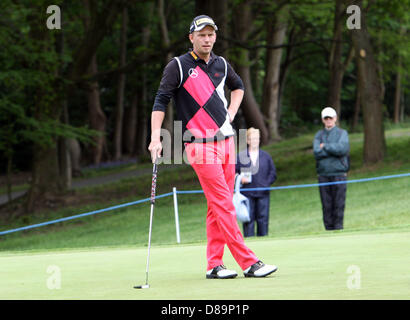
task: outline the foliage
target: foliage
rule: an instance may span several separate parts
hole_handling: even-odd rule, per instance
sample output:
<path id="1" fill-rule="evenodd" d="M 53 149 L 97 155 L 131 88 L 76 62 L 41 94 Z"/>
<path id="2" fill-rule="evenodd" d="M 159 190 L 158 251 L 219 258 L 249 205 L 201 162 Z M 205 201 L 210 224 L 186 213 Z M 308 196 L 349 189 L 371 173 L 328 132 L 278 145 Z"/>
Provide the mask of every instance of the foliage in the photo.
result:
<path id="1" fill-rule="evenodd" d="M 89 142 L 95 133 L 85 127 L 74 127 L 68 124 L 61 123 L 53 114 L 54 103 L 59 103 L 56 99 L 60 93 L 60 84 L 66 80 L 56 77 L 60 65 L 69 62 L 68 56 L 58 56 L 55 50 L 53 50 L 56 34 L 50 33 L 45 38 L 37 38 L 42 35 L 32 26 L 40 14 L 37 10 L 44 9 L 41 5 L 31 6 L 28 1 L 18 4 L 11 1 L 3 1 L 1 10 L 5 15 L 0 18 L 0 43 L 7 43 L 0 52 L 0 96 L 0 151 L 10 155 L 14 153 L 19 156 L 18 147 L 24 144 L 53 145 L 58 137 L 72 137 Z"/>
<path id="2" fill-rule="evenodd" d="M 90 122 L 87 106 L 87 92 L 84 85 L 92 78 L 99 82 L 101 107 L 107 118 L 106 132 L 107 144 L 105 152 L 106 160 L 110 160 L 117 93 L 121 15 L 117 16 L 97 48 L 96 54 L 98 66 L 97 74 L 92 75 L 85 72 L 77 83 L 69 83 L 68 72 L 75 61 L 75 54 L 87 33 L 84 20 L 88 13 L 82 1 L 66 0 L 53 1 L 62 8 L 62 30 L 49 30 L 45 28 L 47 1 L 3 0 L 0 4 L 0 42 L 2 46 L 0 53 L 0 172 L 4 172 L 6 158 L 11 155 L 20 168 L 29 168 L 32 163 L 32 157 L 26 153 L 34 143 L 49 145 L 55 143 L 58 137 L 73 137 L 87 142 L 97 133 L 88 129 Z M 250 0 L 253 19 L 252 24 L 248 26 L 249 40 L 242 44 L 232 30 L 235 23 L 235 9 L 244 0 L 226 0 L 228 9 L 225 17 L 228 26 L 225 39 L 217 39 L 228 43 L 227 59 L 234 65 L 242 57 L 241 53 L 249 51 L 251 75 L 256 100 L 261 106 L 263 80 L 265 76 L 267 25 L 273 22 L 278 9 L 285 5 L 289 8 L 287 19 L 288 27 L 282 55 L 282 69 L 287 62 L 287 76 L 283 83 L 283 96 L 281 102 L 280 129 L 285 136 L 304 132 L 319 123 L 318 114 L 326 102 L 329 73 L 329 54 L 332 42 L 335 1 L 303 0 L 282 1 Z M 149 115 L 166 61 L 168 51 L 174 56 L 182 54 L 190 48 L 188 37 L 188 27 L 193 18 L 197 1 L 178 0 L 164 1 L 166 24 L 172 48 L 165 48 L 161 34 L 157 0 L 126 1 L 129 17 L 125 98 L 124 108 L 130 108 L 133 97 L 137 96 L 139 109 Z M 410 10 L 410 0 L 363 1 L 362 14 L 365 14 L 386 89 L 385 99 L 386 117 L 392 117 L 396 74 L 402 72 L 402 86 L 406 116 L 409 111 L 408 107 L 410 56 L 409 38 Z M 342 92 L 343 119 L 349 122 L 353 117 L 356 95 L 356 66 L 351 62 L 345 73 Z M 95 7 L 97 15 L 114 2 L 110 0 L 98 1 L 89 0 Z M 68 123 L 64 124 L 60 120 L 63 102 L 67 102 Z M 351 43 L 344 29 L 343 58 L 345 58 Z M 143 33 L 144 29 L 149 36 L 148 45 L 144 44 Z M 68 85 L 73 85 L 74 89 L 66 97 Z M 145 119 L 148 132 L 150 119 Z M 128 154 L 124 157 L 139 156 L 134 154 Z M 397 62 L 401 57 L 401 67 Z"/>

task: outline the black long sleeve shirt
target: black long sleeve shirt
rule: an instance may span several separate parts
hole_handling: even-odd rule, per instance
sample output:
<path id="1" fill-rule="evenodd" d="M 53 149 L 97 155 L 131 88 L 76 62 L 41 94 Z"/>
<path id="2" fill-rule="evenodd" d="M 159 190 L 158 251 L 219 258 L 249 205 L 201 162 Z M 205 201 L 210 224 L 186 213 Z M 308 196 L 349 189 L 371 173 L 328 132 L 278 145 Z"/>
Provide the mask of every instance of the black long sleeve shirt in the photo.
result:
<path id="1" fill-rule="evenodd" d="M 243 82 L 230 65 L 225 59 L 212 53 L 208 63 L 198 57 L 192 50 L 187 53 L 175 58 L 168 63 L 164 70 L 160 85 L 156 95 L 153 107 L 153 111 L 166 111 L 167 106 L 171 99 L 174 99 L 177 112 L 177 120 L 182 120 L 183 140 L 187 142 L 203 142 L 224 139 L 234 134 L 227 111 L 228 103 L 225 96 L 224 88 L 225 84 L 231 90 L 244 89 Z"/>

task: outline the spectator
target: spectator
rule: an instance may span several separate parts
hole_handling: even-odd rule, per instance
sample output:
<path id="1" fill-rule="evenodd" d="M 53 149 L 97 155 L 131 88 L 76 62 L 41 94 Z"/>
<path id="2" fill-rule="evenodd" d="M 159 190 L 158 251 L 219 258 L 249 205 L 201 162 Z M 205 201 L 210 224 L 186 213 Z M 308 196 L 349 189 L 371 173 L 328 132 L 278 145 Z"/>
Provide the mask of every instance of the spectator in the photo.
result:
<path id="1" fill-rule="evenodd" d="M 259 149 L 260 141 L 260 133 L 258 129 L 252 128 L 247 129 L 247 139 L 248 149 L 238 154 L 236 168 L 236 174 L 245 174 L 242 178 L 243 190 L 243 194 L 249 199 L 250 205 L 250 222 L 243 223 L 243 231 L 245 237 L 255 236 L 255 221 L 257 228 L 257 236 L 268 236 L 270 197 L 270 190 L 246 191 L 246 188 L 260 188 L 269 187 L 277 178 L 275 165 L 270 155 L 266 152 Z"/>
<path id="2" fill-rule="evenodd" d="M 347 131 L 336 126 L 337 116 L 336 112 L 333 108 L 327 107 L 322 110 L 321 115 L 324 128 L 316 133 L 313 143 L 313 150 L 316 161 L 316 166 L 319 183 L 324 183 L 343 182 L 347 180 L 347 172 L 349 169 L 349 160 L 348 156 L 349 150 L 349 140 Z M 319 188 L 323 214 L 323 221 L 326 230 L 336 230 L 343 229 L 343 224 L 345 204 L 346 192 L 347 186 L 345 182 L 340 184 L 322 185 Z"/>

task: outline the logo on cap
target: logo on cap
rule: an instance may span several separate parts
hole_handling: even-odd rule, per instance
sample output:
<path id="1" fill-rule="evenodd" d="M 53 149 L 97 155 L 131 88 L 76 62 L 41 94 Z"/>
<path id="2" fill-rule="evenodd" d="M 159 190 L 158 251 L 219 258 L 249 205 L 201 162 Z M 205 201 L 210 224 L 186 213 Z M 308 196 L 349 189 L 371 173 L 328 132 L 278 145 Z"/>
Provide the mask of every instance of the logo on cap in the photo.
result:
<path id="1" fill-rule="evenodd" d="M 213 27 L 215 30 L 219 30 L 218 29 L 213 19 L 208 16 L 204 15 L 200 15 L 202 16 L 197 16 L 192 22 L 190 28 L 190 33 L 195 32 L 193 31 L 198 31 L 202 30 L 205 26 L 209 25 Z"/>
<path id="2" fill-rule="evenodd" d="M 213 26 L 214 22 L 212 19 L 205 17 L 207 18 L 202 18 L 195 21 L 196 28 L 197 27 L 201 25 L 202 24 L 206 24 L 204 23 L 212 24 Z"/>

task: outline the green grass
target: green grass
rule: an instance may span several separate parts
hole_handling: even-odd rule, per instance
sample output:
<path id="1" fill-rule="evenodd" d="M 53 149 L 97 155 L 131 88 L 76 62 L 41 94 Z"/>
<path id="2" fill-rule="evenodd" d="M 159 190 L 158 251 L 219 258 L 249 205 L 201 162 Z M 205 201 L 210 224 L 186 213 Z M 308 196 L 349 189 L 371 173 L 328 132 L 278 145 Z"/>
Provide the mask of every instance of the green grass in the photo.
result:
<path id="1" fill-rule="evenodd" d="M 130 207 L 126 209 L 103 213 L 75 220 L 8 235 L 2 237 L 0 243 L 0 250 L 6 251 L 13 250 L 29 250 L 110 246 L 133 245 L 141 246 L 146 244 L 150 210 L 148 202 Z M 345 229 L 351 231 L 364 231 L 405 228 L 410 226 L 410 200 L 408 196 L 409 177 L 394 179 L 348 184 L 345 217 Z M 270 219 L 270 237 L 324 234 L 321 213 L 321 206 L 317 187 L 309 188 L 277 190 L 271 192 Z M 181 238 L 183 243 L 191 243 L 206 240 L 205 226 L 206 201 L 203 195 L 178 195 L 178 202 Z M 176 242 L 176 234 L 174 220 L 173 200 L 171 196 L 157 200 L 154 213 L 153 244 L 171 244 Z"/>
<path id="2" fill-rule="evenodd" d="M 15 186 L 12 186 L 11 191 L 12 192 L 27 190 L 29 188 L 29 184 L 25 183 L 24 184 L 20 184 Z M 7 188 L 6 186 L 4 187 L 0 187 L 0 193 L 3 194 L 7 194 Z"/>
<path id="3" fill-rule="evenodd" d="M 205 280 L 205 244 L 169 246 L 154 246 L 151 251 L 150 276 L 149 281 L 151 288 L 146 290 L 134 290 L 133 286 L 145 283 L 146 248 L 135 248 L 131 247 L 78 250 L 66 250 L 20 254 L 14 253 L 0 255 L 0 265 L 2 266 L 0 299 L 134 299 L 138 300 L 151 299 L 162 300 L 189 299 L 243 299 L 408 299 L 409 289 L 409 279 L 408 268 L 410 257 L 407 253 L 409 245 L 409 229 L 405 232 L 396 232 L 352 234 L 335 233 L 317 236 L 270 239 L 247 240 L 247 243 L 257 255 L 267 262 L 276 263 L 279 268 L 277 272 L 265 279 L 254 279 L 244 278 L 230 254 L 225 254 L 225 264 L 238 270 L 239 275 L 236 279 L 224 280 Z M 57 276 L 60 280 L 59 290 L 50 285 Z M 348 273 L 353 266 L 355 273 Z"/>
<path id="4" fill-rule="evenodd" d="M 0 250 L 20 250 L 66 248 L 113 245 L 145 245 L 148 225 L 149 205 L 145 203 L 118 210 L 0 237 Z M 345 227 L 349 230 L 370 230 L 376 228 L 393 228 L 410 225 L 410 201 L 407 196 L 410 183 L 408 177 L 396 179 L 350 184 L 348 186 L 345 216 Z M 315 234 L 323 231 L 321 216 L 321 206 L 317 187 L 300 189 L 275 190 L 271 194 L 271 203 L 270 236 Z M 82 194 L 100 194 L 101 203 L 92 203 L 78 207 L 67 207 L 51 213 L 39 212 L 30 216 L 25 216 L 1 227 L 1 230 L 5 230 L 108 207 L 149 197 L 151 177 L 149 173 L 143 177 L 125 179 L 113 184 L 83 189 Z M 314 161 L 310 150 L 313 133 L 301 136 L 265 147 L 273 156 L 278 172 L 278 179 L 275 186 L 317 182 L 314 171 Z M 385 162 L 369 168 L 360 165 L 362 149 L 362 134 L 350 134 L 351 146 L 352 168 L 348 179 L 355 179 L 400 173 L 410 172 L 410 163 L 407 158 L 410 147 L 410 128 L 397 128 L 386 131 L 388 152 Z M 205 241 L 205 223 L 206 201 L 202 194 L 178 196 L 182 242 Z M 174 185 L 179 190 L 201 189 L 192 169 L 187 165 L 173 170 L 159 171 L 157 194 L 169 193 Z M 155 224 L 158 234 L 154 237 L 158 244 L 175 242 L 175 229 L 172 197 L 157 199 L 155 211 Z M 115 195 L 120 195 L 128 190 L 135 190 L 135 196 L 118 199 Z"/>
<path id="5" fill-rule="evenodd" d="M 280 270 L 273 276 L 263 280 L 238 278 L 231 281 L 206 281 L 204 275 L 206 264 L 206 232 L 205 228 L 206 202 L 203 194 L 179 195 L 178 200 L 182 244 L 176 245 L 176 238 L 172 197 L 158 199 L 155 206 L 152 240 L 151 289 L 136 292 L 131 286 L 144 283 L 145 275 L 146 247 L 149 221 L 149 203 L 142 204 L 0 237 L 0 299 L 205 299 L 209 298 L 254 299 L 408 299 L 409 289 L 408 267 L 410 258 L 407 252 L 410 244 L 410 200 L 408 196 L 410 177 L 348 184 L 344 225 L 344 231 L 326 232 L 323 227 L 318 187 L 275 190 L 271 192 L 269 237 L 245 239 L 250 247 L 264 262 L 277 264 Z M 52 213 L 39 212 L 1 227 L 2 230 L 85 212 L 148 197 L 151 180 L 150 174 L 141 177 L 126 179 L 111 185 L 84 189 L 81 194 L 101 194 L 101 202 L 57 210 Z M 370 167 L 362 167 L 362 133 L 350 134 L 352 166 L 348 179 L 355 179 L 410 172 L 408 153 L 410 149 L 410 128 L 391 128 L 386 132 L 388 152 L 385 161 Z M 317 183 L 314 170 L 314 162 L 311 150 L 312 133 L 264 147 L 272 155 L 278 170 L 276 186 L 306 183 Z M 170 192 L 175 185 L 179 190 L 200 189 L 198 182 L 191 167 L 181 167 L 174 171 L 158 172 L 158 194 Z M 62 282 L 60 290 L 49 290 L 45 284 L 49 276 L 46 268 L 56 264 L 61 270 Z M 346 283 L 348 277 L 347 268 L 353 264 L 361 269 L 361 289 L 348 289 Z M 227 248 L 224 261 L 228 266 L 239 270 Z M 135 187 L 135 195 L 124 198 L 106 196 L 120 194 Z"/>

